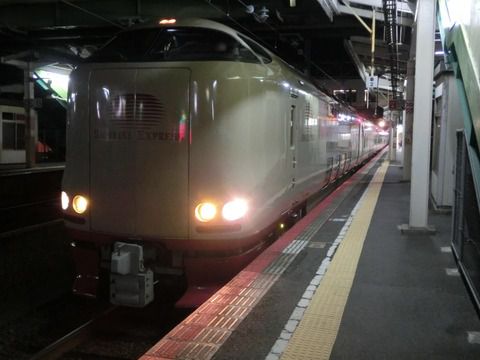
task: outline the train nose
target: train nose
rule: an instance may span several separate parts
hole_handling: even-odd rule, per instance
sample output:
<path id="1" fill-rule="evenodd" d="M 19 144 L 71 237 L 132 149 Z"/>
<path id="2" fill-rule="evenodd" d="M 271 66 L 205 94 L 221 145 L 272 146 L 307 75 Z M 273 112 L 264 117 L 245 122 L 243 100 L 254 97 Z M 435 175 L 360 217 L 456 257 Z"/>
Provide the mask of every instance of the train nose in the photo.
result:
<path id="1" fill-rule="evenodd" d="M 90 154 L 91 226 L 94 231 L 122 234 L 128 236 L 169 237 L 184 237 L 188 235 L 188 147 L 189 91 L 190 71 L 186 69 L 139 68 L 135 69 L 96 69 L 91 72 L 90 81 L 90 109 L 89 113 L 91 134 Z"/>

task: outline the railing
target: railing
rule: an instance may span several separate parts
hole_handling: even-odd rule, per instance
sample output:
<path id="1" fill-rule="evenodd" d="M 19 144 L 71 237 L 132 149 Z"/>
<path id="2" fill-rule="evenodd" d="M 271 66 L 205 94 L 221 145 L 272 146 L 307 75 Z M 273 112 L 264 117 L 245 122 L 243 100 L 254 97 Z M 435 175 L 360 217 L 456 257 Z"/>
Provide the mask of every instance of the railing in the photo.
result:
<path id="1" fill-rule="evenodd" d="M 454 205 L 452 231 L 452 248 L 460 269 L 466 281 L 478 309 L 480 309 L 480 226 L 479 197 L 474 184 L 472 170 L 468 154 L 469 150 L 465 135 L 463 131 L 457 131 L 456 178 L 454 192 Z"/>
<path id="2" fill-rule="evenodd" d="M 460 2 L 447 0 L 438 0 L 438 23 L 448 64 L 454 70 L 457 81 L 459 98 L 461 103 L 464 130 L 457 133 L 456 176 L 452 236 L 452 247 L 460 269 L 470 289 L 478 309 L 480 310 L 480 149 L 480 109 L 477 102 L 480 97 L 480 85 L 477 74 L 480 70 L 478 59 L 480 58 L 480 47 L 477 40 L 480 35 L 480 17 L 476 10 L 480 4 L 480 0 Z M 458 17 L 458 12 L 452 11 L 461 6 L 467 7 L 464 12 L 473 15 L 466 18 Z"/>

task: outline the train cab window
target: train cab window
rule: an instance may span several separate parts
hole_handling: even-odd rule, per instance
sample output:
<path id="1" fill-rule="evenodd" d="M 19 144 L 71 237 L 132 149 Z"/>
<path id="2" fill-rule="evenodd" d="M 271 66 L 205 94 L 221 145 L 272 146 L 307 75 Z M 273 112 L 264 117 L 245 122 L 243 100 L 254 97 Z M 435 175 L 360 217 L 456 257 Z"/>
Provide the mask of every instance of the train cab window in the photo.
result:
<path id="1" fill-rule="evenodd" d="M 149 28 L 147 29 L 140 29 L 133 31 L 126 31 L 120 33 L 102 48 L 86 60 L 89 62 L 115 62 L 138 61 L 142 61 L 154 42 L 161 30 L 157 28 Z"/>
<path id="2" fill-rule="evenodd" d="M 149 58 L 154 61 L 207 61 L 211 60 L 216 61 L 224 61 L 259 62 L 253 53 L 239 43 L 236 39 L 225 33 L 215 30 L 199 28 L 170 28 L 164 30 L 154 46 L 150 51 Z"/>
<path id="3" fill-rule="evenodd" d="M 262 59 L 263 63 L 270 63 L 272 60 L 271 56 L 259 45 L 253 41 L 239 34 L 239 35 L 256 54 Z"/>
<path id="4" fill-rule="evenodd" d="M 233 37 L 225 33 L 216 30 L 200 28 L 178 27 L 180 28 L 154 28 L 134 30 L 121 33 L 109 43 L 90 58 L 90 62 L 105 62 L 110 61 L 114 62 L 135 61 L 238 61 L 253 63 L 259 63 L 258 58 L 248 49 L 243 46 Z"/>

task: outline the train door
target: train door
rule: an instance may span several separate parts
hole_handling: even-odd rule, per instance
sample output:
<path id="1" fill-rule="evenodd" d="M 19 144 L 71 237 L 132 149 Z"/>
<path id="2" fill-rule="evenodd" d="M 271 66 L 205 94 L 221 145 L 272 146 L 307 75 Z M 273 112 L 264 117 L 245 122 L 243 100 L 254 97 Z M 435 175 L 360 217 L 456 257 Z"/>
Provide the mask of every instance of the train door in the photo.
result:
<path id="1" fill-rule="evenodd" d="M 360 125 L 359 134 L 359 158 L 358 162 L 360 163 L 363 162 L 364 154 L 365 140 L 364 125 L 362 124 Z"/>
<path id="2" fill-rule="evenodd" d="M 298 124 L 299 118 L 298 113 L 299 109 L 298 102 L 294 100 L 290 104 L 288 124 L 289 157 L 290 161 L 290 185 L 291 189 L 295 189 L 297 178 L 297 146 Z"/>
<path id="3" fill-rule="evenodd" d="M 90 102 L 89 113 L 91 134 L 90 149 L 90 194 L 92 205 L 90 217 L 91 223 L 91 230 L 101 232 L 114 232 L 124 235 L 135 234 L 135 192 L 129 190 L 135 185 L 135 155 L 129 139 L 130 132 L 120 127 L 116 120 L 126 116 L 127 110 L 125 104 L 133 102 L 133 96 L 128 94 L 134 93 L 136 71 L 132 69 L 117 69 L 113 70 L 95 70 L 91 72 L 89 86 L 90 90 Z"/>
<path id="4" fill-rule="evenodd" d="M 120 235 L 131 237 L 188 237 L 188 151 L 189 83 L 190 73 L 187 69 L 140 68 L 138 69 L 99 69 L 92 71 L 90 82 L 90 121 L 92 129 L 90 182 L 92 202 L 91 222 L 93 231 L 109 233 L 114 232 Z"/>
<path id="5" fill-rule="evenodd" d="M 355 122 L 355 123 L 351 125 L 351 140 L 352 138 L 351 147 L 351 165 L 352 167 L 356 166 L 359 162 L 360 152 L 360 147 L 361 125 L 357 122 Z"/>

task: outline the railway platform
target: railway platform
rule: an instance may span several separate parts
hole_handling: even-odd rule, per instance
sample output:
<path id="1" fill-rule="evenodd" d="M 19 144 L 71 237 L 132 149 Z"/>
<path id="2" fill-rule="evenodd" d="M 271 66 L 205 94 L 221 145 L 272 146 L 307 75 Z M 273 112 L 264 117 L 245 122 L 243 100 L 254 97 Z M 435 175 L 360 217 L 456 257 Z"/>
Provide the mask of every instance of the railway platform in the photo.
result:
<path id="1" fill-rule="evenodd" d="M 401 169 L 396 163 L 390 163 L 380 154 L 328 196 L 246 268 L 162 339 L 143 356 L 141 360 L 176 359 L 464 359 L 480 359 L 480 321 L 457 269 L 450 247 L 451 235 L 451 214 L 430 212 L 429 221 L 437 229 L 435 234 L 402 234 L 397 227 L 408 222 L 410 183 L 401 181 Z"/>
<path id="2" fill-rule="evenodd" d="M 11 231 L 60 219 L 60 200 L 61 184 L 64 168 L 64 163 L 44 163 L 31 168 L 19 167 L 15 168 L 9 167 L 0 167 L 0 239 L 11 235 Z"/>
<path id="3" fill-rule="evenodd" d="M 25 175 L 38 173 L 63 171 L 65 167 L 65 163 L 39 163 L 34 166 L 36 167 L 26 167 L 22 164 L 16 165 L 8 165 L 0 166 L 0 177 L 19 175 Z"/>

